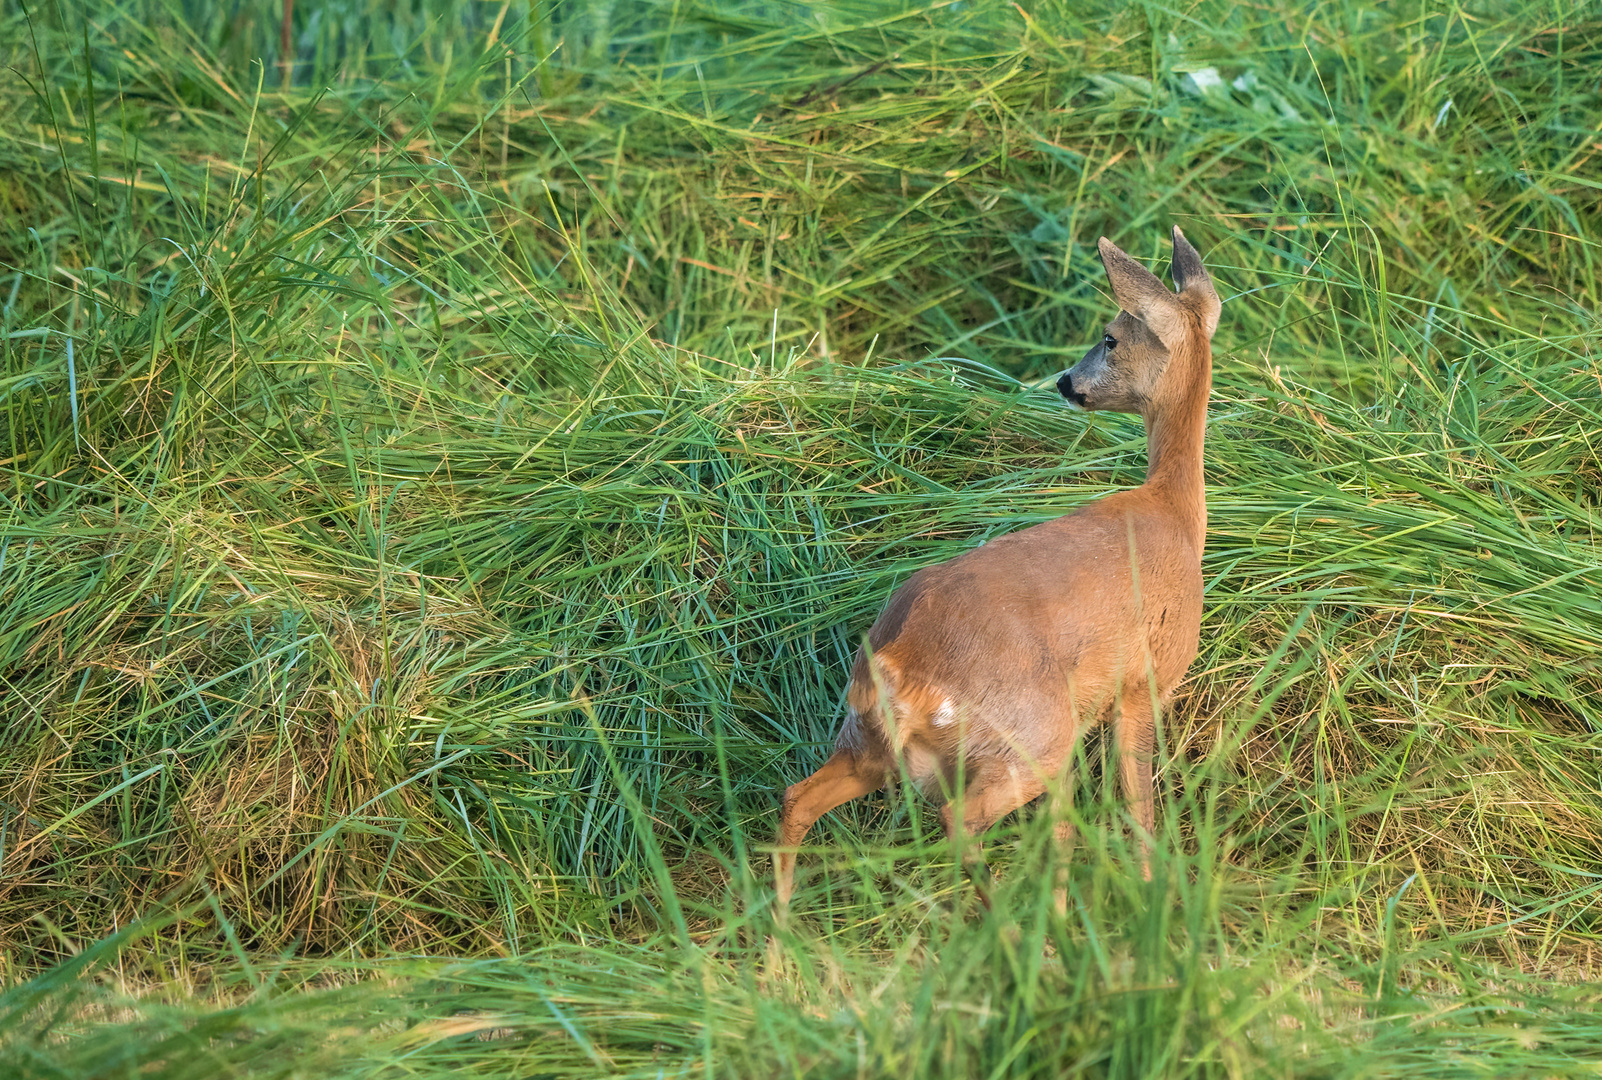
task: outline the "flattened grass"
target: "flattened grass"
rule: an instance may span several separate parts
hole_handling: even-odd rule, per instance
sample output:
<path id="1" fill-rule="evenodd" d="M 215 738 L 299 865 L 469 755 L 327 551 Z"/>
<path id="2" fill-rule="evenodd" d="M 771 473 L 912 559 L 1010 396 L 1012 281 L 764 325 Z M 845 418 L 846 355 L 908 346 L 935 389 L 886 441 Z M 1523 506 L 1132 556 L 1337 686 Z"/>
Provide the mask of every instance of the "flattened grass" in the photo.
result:
<path id="1" fill-rule="evenodd" d="M 153 4 L 71 13 L 7 12 L 0 158 L 0 339 L 4 518 L 0 550 L 0 933 L 7 981 L 0 1059 L 25 1076 L 444 1072 L 990 1075 L 1456 1075 L 1480 1054 L 1510 1075 L 1594 1071 L 1593 960 L 1602 811 L 1598 766 L 1602 561 L 1598 556 L 1597 101 L 1602 28 L 1588 9 L 1300 9 L 1090 10 L 988 4 L 780 6 L 723 3 L 534 9 L 327 7 L 302 19 L 287 90 L 266 8 L 222 16 Z M 1101 232 L 1154 259 L 1171 220 L 1201 245 L 1226 295 L 1207 461 L 1211 513 L 1203 652 L 1166 727 L 1160 871 L 1151 886 L 1130 879 L 1115 805 L 1092 779 L 1068 811 L 1086 823 L 1066 919 L 1050 911 L 1046 814 L 1004 825 L 992 846 L 1002 901 L 978 913 L 922 806 L 895 792 L 838 811 L 803 858 L 802 925 L 769 948 L 765 856 L 776 792 L 825 752 L 855 637 L 906 572 L 1141 478 L 1139 423 L 1063 411 L 1046 382 L 1110 314 L 1090 242 Z"/>

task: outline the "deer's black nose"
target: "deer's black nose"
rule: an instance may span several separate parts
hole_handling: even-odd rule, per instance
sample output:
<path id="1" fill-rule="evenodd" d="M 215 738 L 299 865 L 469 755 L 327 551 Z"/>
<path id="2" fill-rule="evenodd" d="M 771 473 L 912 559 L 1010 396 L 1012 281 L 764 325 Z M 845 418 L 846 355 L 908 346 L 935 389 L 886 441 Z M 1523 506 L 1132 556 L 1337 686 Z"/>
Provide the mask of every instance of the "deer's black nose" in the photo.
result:
<path id="1" fill-rule="evenodd" d="M 1084 408 L 1086 403 L 1082 393 L 1075 391 L 1070 374 L 1065 372 L 1059 379 L 1056 384 L 1060 394 L 1066 399 Z"/>

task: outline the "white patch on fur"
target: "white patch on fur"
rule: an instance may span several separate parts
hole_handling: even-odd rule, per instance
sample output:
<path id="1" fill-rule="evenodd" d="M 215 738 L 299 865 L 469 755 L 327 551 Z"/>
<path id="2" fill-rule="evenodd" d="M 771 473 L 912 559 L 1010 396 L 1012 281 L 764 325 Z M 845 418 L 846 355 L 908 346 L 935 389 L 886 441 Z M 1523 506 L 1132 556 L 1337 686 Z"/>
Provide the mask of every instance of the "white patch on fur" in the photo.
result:
<path id="1" fill-rule="evenodd" d="M 956 719 L 954 702 L 948 698 L 943 701 L 933 714 L 932 720 L 933 726 L 942 727 L 948 725 Z"/>

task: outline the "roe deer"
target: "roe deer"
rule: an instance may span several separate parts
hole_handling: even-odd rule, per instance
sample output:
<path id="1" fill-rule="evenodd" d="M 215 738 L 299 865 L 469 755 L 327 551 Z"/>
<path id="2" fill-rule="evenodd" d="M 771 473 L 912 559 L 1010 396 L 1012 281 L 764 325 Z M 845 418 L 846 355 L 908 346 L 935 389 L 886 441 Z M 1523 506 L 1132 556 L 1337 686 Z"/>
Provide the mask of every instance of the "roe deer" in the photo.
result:
<path id="1" fill-rule="evenodd" d="M 1201 557 L 1206 525 L 1202 455 L 1211 373 L 1211 339 L 1220 315 L 1220 300 L 1197 252 L 1174 228 L 1172 270 L 1176 293 L 1104 237 L 1098 244 L 1118 313 L 1097 345 L 1056 383 L 1063 397 L 1083 408 L 1140 414 L 1148 437 L 1148 473 L 1141 487 L 1113 493 L 1058 519 L 1004 535 L 948 562 L 918 571 L 892 595 L 855 660 L 847 695 L 849 708 L 830 758 L 819 770 L 785 790 L 775 860 L 777 914 L 782 920 L 792 893 L 797 846 L 822 813 L 881 787 L 901 769 L 925 791 L 951 788 L 960 773 L 965 782 L 960 808 L 948 802 L 942 811 L 946 832 L 959 845 L 964 829 L 975 836 L 1067 776 L 1077 738 L 1092 724 L 1112 723 L 1122 790 L 1140 830 L 1143 874 L 1153 825 L 1152 766 L 1156 718 L 1197 652 L 1202 603 Z M 1060 840 L 1072 840 L 1071 828 L 1058 826 Z"/>

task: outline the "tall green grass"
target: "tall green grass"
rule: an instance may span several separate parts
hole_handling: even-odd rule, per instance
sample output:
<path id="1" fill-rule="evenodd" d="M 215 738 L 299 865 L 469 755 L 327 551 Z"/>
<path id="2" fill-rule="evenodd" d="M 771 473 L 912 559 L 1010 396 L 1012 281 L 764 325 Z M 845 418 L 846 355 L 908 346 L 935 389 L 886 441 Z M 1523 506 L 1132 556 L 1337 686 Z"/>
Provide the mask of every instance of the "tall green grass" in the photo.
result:
<path id="1" fill-rule="evenodd" d="M 1597 274 L 1602 23 L 1593 7 L 1137 7 L 980 3 L 298 4 L 286 83 L 275 4 L 132 3 L 0 8 L 0 498 L 0 963 L 0 1063 L 23 1076 L 533 1075 L 1148 1076 L 1592 1075 L 1602 829 Z M 1101 233 L 1158 262 L 1171 221 L 1200 246 L 1226 297 L 1207 453 L 1210 512 L 1204 647 L 1164 729 L 1157 874 L 1134 878 L 1092 741 L 1065 917 L 1051 910 L 1050 814 L 1027 812 L 992 836 L 998 904 L 978 910 L 925 806 L 893 791 L 831 814 L 804 855 L 795 930 L 773 928 L 765 872 L 777 792 L 825 754 L 857 637 L 907 572 L 1142 477 L 1139 422 L 1066 412 L 1048 384 L 1111 315 L 1092 245 Z"/>

